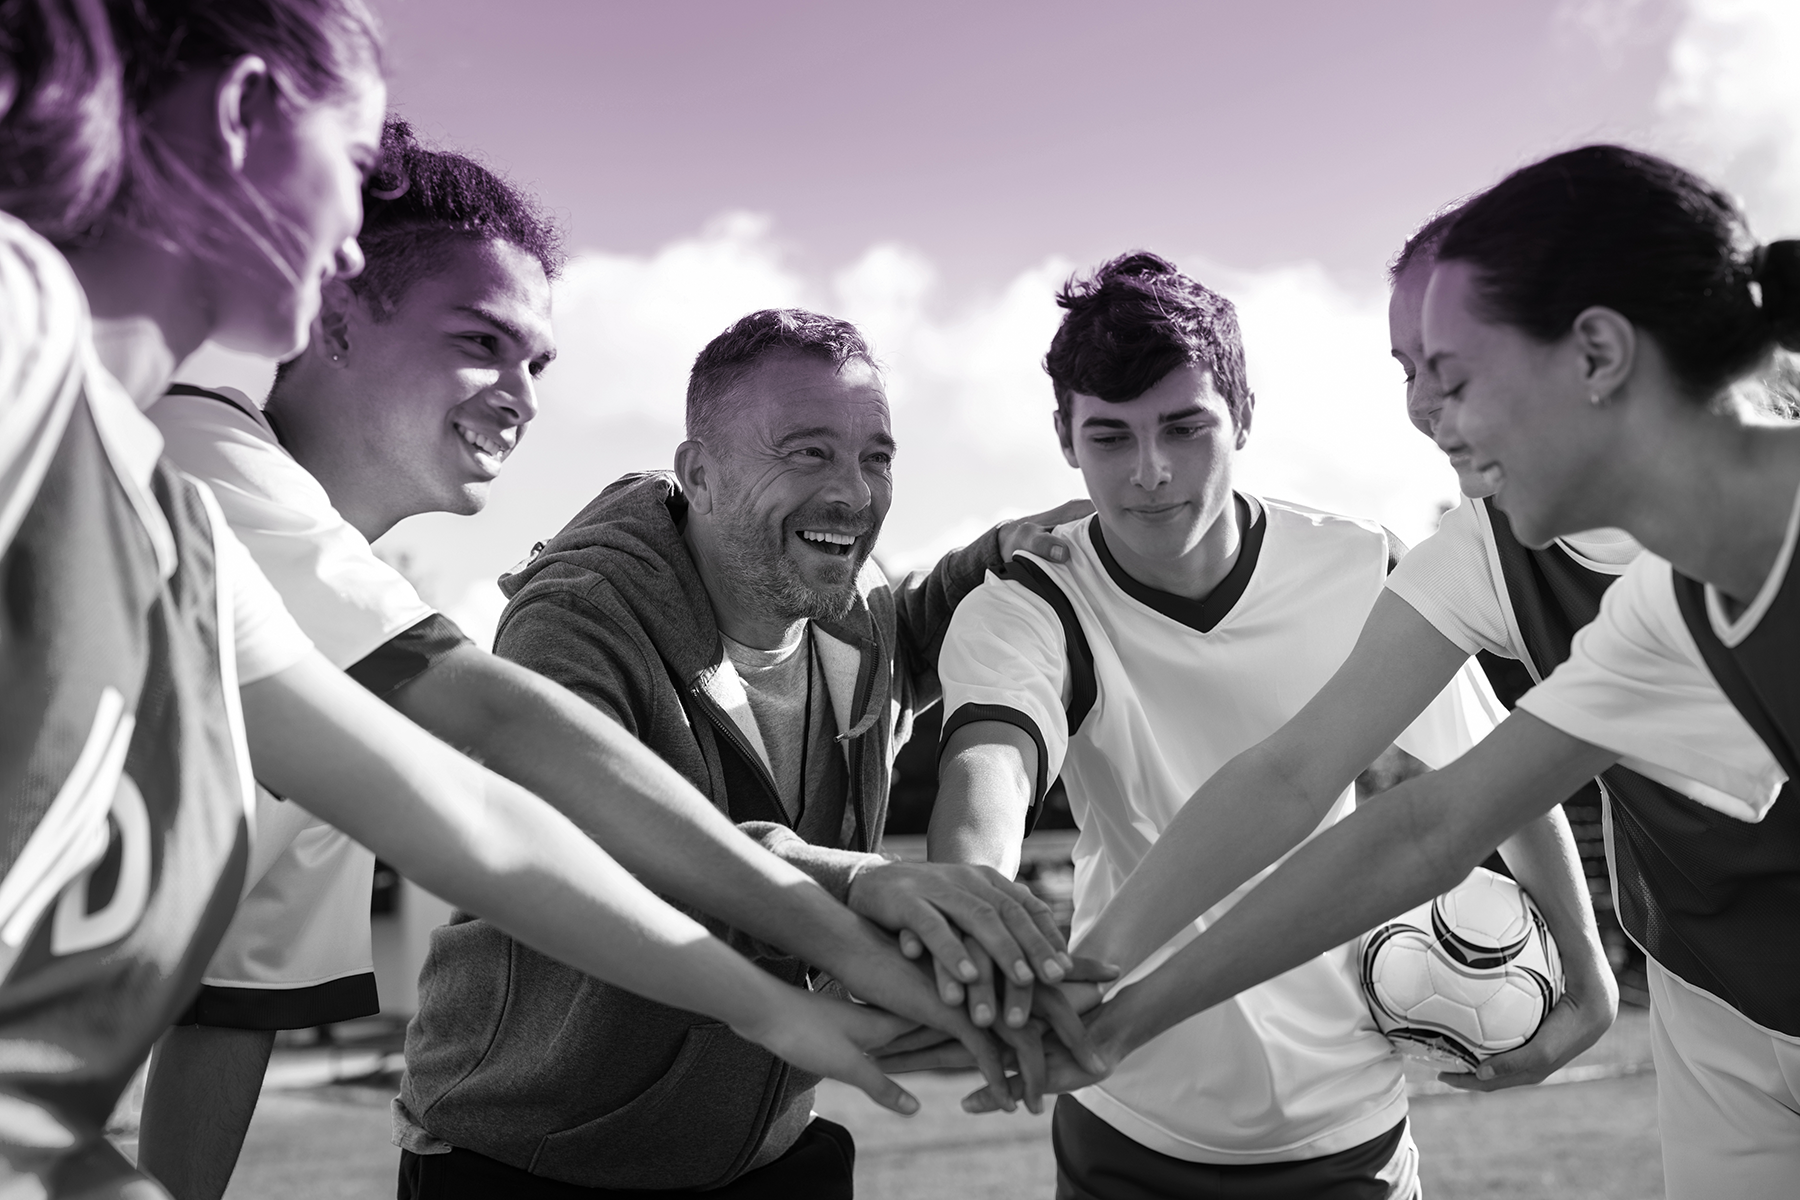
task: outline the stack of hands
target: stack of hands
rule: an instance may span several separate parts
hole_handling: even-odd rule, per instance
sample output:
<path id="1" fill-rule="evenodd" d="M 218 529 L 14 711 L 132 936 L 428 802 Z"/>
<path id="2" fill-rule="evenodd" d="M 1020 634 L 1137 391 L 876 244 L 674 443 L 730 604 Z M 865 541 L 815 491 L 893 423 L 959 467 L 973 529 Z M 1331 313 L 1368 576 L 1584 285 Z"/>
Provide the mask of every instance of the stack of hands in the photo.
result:
<path id="1" fill-rule="evenodd" d="M 827 967 L 861 1003 L 822 1003 L 786 1031 L 767 1030 L 755 1040 L 810 1070 L 856 1084 L 883 1106 L 910 1115 L 917 1101 L 888 1076 L 918 1070 L 978 1069 L 986 1084 L 962 1100 L 966 1112 L 1015 1111 L 1021 1101 L 1033 1113 L 1043 1112 L 1043 1096 L 1099 1083 L 1142 1041 L 1172 1021 L 1134 1032 L 1144 1014 L 1127 1015 L 1139 986 L 1120 990 L 1102 1004 L 1103 987 L 1120 975 L 1117 966 L 1071 956 L 1048 908 L 1025 887 L 984 866 L 888 862 L 862 868 L 851 884 L 849 907 L 861 918 L 858 945 Z M 1610 1023 L 1616 1000 L 1609 974 L 1588 979 L 1578 971 L 1535 1035 L 1522 1046 L 1484 1061 L 1476 1072 L 1440 1074 L 1439 1079 L 1463 1090 L 1486 1091 L 1538 1083 L 1595 1042 Z"/>
<path id="2" fill-rule="evenodd" d="M 1014 1111 L 1021 1100 L 1032 1113 L 1043 1112 L 1043 1094 L 1078 1088 L 1105 1078 L 1115 1064 L 1104 1057 L 1086 1023 L 1100 1006 L 1102 985 L 1119 975 L 1111 965 L 1072 957 L 1048 907 L 1025 887 L 984 866 L 890 862 L 862 868 L 852 882 L 848 904 L 863 919 L 869 938 L 851 969 L 834 972 L 858 999 L 894 1015 L 881 1029 L 890 1039 L 875 1044 L 860 1036 L 875 1069 L 885 1074 L 934 1069 L 978 1068 L 987 1083 L 962 1102 L 968 1112 Z M 905 1113 L 917 1106 L 899 1086 L 884 1080 L 893 1091 L 862 1085 L 878 1102 Z"/>

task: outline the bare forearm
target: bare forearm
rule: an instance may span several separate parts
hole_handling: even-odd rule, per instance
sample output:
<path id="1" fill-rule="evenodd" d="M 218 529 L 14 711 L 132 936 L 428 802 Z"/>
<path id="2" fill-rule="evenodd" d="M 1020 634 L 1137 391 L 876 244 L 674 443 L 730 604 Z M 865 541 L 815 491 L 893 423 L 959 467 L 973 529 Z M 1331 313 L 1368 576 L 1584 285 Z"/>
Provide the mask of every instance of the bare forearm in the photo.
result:
<path id="1" fill-rule="evenodd" d="M 489 772 L 393 713 L 316 657 L 242 690 L 246 722 L 258 774 L 275 788 L 368 846 L 427 889 L 494 922 L 527 944 L 580 970 L 653 999 L 713 1016 L 740 1029 L 756 1027 L 773 1001 L 766 976 L 650 892 L 564 817 L 515 785 Z"/>
<path id="2" fill-rule="evenodd" d="M 1500 845 L 1500 852 L 1513 876 L 1535 901 L 1559 950 L 1568 987 L 1579 994 L 1602 997 L 1617 991 L 1599 936 L 1580 856 L 1566 816 L 1560 805 L 1527 824 Z"/>
<path id="3" fill-rule="evenodd" d="M 1096 1036 L 1129 1050 L 1186 1018 L 1357 936 L 1380 922 L 1455 885 L 1500 841 L 1589 776 L 1613 761 L 1609 753 L 1565 735 L 1526 714 L 1516 713 L 1474 750 L 1444 769 L 1401 784 L 1306 844 L 1216 923 L 1138 985 L 1123 990 L 1105 1007 Z"/>
<path id="4" fill-rule="evenodd" d="M 1453 858 L 1434 840 L 1422 845 L 1418 839 L 1431 828 L 1416 817 L 1443 802 L 1434 796 L 1408 797 L 1395 790 L 1306 844 L 1222 918 L 1139 983 L 1122 990 L 1104 1006 L 1095 1027 L 1096 1038 L 1117 1049 L 1121 1057 L 1181 1021 L 1355 937 L 1382 920 L 1444 891 L 1479 860 L 1470 851 Z"/>
<path id="5" fill-rule="evenodd" d="M 434 668 L 392 697 L 395 706 L 432 732 L 469 751 L 489 767 L 544 798 L 649 887 L 729 922 L 752 936 L 832 970 L 854 942 L 856 919 L 825 892 L 807 871 L 763 849 L 722 814 L 682 776 L 603 713 L 564 688 L 524 668 L 480 651 Z"/>
<path id="6" fill-rule="evenodd" d="M 1009 879 L 1017 875 L 1021 859 L 1026 818 L 1032 802 L 1038 750 L 1034 741 L 1019 727 L 1003 722 L 978 721 L 962 726 L 952 734 L 941 757 L 939 788 L 928 830 L 928 857 L 935 862 L 960 863 L 990 867 Z"/>
<path id="7" fill-rule="evenodd" d="M 1222 768 L 1178 814 L 1075 949 L 1076 953 L 1114 964 L 1128 972 L 1249 879 L 1287 853 L 1315 828 L 1331 804 L 1331 795 L 1315 796 L 1280 768 L 1279 754 L 1264 744 L 1242 754 Z"/>

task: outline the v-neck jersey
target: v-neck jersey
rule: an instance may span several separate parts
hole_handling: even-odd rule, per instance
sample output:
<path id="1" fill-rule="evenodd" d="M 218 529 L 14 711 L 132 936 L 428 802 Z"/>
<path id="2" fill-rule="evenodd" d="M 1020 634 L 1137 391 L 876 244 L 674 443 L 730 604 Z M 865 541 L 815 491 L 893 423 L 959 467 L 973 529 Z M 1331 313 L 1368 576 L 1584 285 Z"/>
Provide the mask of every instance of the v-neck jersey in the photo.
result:
<path id="1" fill-rule="evenodd" d="M 1131 576 L 1117 561 L 1106 542 L 1098 513 L 1088 520 L 1087 531 L 1097 557 L 1115 585 L 1134 600 L 1201 633 L 1209 633 L 1227 617 L 1242 597 L 1255 571 L 1267 525 L 1266 511 L 1255 499 L 1239 493 L 1233 501 L 1249 519 L 1245 522 L 1237 558 L 1230 570 L 1206 597 L 1195 599 L 1157 589 Z"/>
<path id="2" fill-rule="evenodd" d="M 947 731 L 976 720 L 1011 723 L 1035 738 L 1048 780 L 1064 781 L 1080 832 L 1075 848 L 1075 937 L 1086 931 L 1194 791 L 1231 759 L 1275 732 L 1304 706 L 1347 658 L 1384 583 L 1391 544 L 1381 525 L 1263 499 L 1256 552 L 1242 554 L 1235 596 L 1203 630 L 1127 592 L 1109 570 L 1085 520 L 1058 529 L 1071 549 L 1066 564 L 1028 557 L 1041 581 L 1025 572 L 991 577 L 958 605 L 939 658 Z M 1404 1085 L 1390 1045 L 1368 1018 L 1348 949 L 1338 948 L 1182 1024 L 1133 1054 L 1107 1082 L 1079 1094 L 1085 1107 L 1152 1150 L 1193 1161 L 1240 1163 L 1280 1161 L 1334 1153 L 1380 1134 L 1404 1115 Z M 1470 666 L 1400 738 L 1401 746 L 1435 767 L 1454 759 L 1493 727 L 1499 706 Z M 1172 942 L 1171 951 L 1237 902 L 1252 879 Z M 1353 789 L 1346 789 L 1319 828 L 1332 824 L 1354 807 Z M 1066 601 L 1067 621 L 1029 579 Z M 1077 696 L 1077 673 L 1087 669 L 1093 694 Z M 1262 1098 L 1255 1113 L 1244 1112 L 1240 1097 L 1251 1092 Z M 1077 640 L 1087 648 L 1088 668 L 1079 665 Z"/>

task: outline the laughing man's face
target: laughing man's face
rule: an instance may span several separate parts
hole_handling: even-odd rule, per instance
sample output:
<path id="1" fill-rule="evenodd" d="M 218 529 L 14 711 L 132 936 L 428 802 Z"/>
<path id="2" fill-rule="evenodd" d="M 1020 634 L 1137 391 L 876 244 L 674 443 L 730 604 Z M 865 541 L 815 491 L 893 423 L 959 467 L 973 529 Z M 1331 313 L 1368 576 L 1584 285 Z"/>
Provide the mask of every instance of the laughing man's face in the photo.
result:
<path id="1" fill-rule="evenodd" d="M 735 592 L 767 616 L 788 620 L 842 617 L 853 605 L 857 575 L 871 551 L 891 502 L 894 446 L 885 391 L 878 375 L 867 363 L 853 359 L 839 368 L 822 359 L 794 352 L 769 355 L 732 390 L 732 411 L 718 439 L 728 445 L 706 447 L 715 465 L 712 506 L 723 570 Z"/>

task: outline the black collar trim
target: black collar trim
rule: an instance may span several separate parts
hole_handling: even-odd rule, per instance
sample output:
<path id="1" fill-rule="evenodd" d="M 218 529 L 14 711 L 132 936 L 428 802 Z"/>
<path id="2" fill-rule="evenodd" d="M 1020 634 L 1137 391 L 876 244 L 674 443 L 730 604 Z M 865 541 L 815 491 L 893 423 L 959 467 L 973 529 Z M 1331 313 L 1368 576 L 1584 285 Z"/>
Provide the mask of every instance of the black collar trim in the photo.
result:
<path id="1" fill-rule="evenodd" d="M 1116 561 L 1106 544 L 1098 515 L 1090 521 L 1089 533 L 1102 564 L 1113 582 L 1130 597 L 1165 616 L 1203 633 L 1209 633 L 1229 614 L 1247 589 L 1260 555 L 1267 523 L 1266 510 L 1259 505 L 1253 522 L 1249 521 L 1251 505 L 1241 495 L 1235 497 L 1240 515 L 1248 524 L 1237 560 L 1228 574 L 1205 598 L 1198 600 L 1173 594 L 1149 586 L 1129 575 Z"/>

